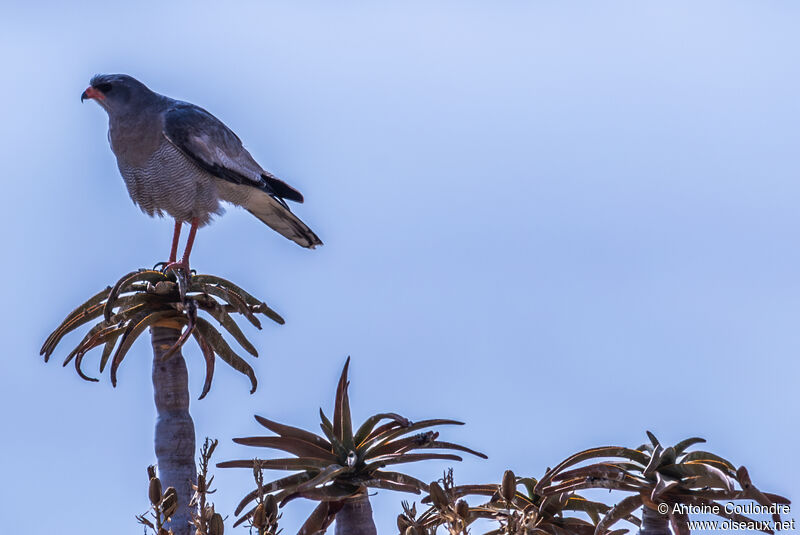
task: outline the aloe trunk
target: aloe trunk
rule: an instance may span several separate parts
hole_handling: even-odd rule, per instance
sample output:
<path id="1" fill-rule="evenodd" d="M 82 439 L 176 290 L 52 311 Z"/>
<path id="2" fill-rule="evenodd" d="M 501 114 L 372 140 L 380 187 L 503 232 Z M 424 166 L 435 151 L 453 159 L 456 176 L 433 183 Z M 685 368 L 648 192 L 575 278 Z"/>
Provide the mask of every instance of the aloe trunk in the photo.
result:
<path id="1" fill-rule="evenodd" d="M 190 526 L 191 514 L 189 503 L 193 494 L 192 484 L 196 481 L 195 452 L 195 430 L 189 411 L 188 375 L 185 361 L 179 349 L 166 361 L 162 361 L 162 356 L 178 341 L 180 334 L 180 325 L 172 324 L 151 327 L 151 339 L 154 355 L 152 373 L 152 377 L 157 415 L 154 444 L 159 476 L 164 489 L 171 486 L 176 489 L 178 501 L 178 508 L 169 525 L 175 535 L 191 535 Z"/>
<path id="2" fill-rule="evenodd" d="M 345 502 L 343 508 L 336 514 L 335 521 L 335 535 L 377 535 L 377 531 L 373 519 L 373 513 L 366 491 Z"/>
<path id="3" fill-rule="evenodd" d="M 669 526 L 669 518 L 666 514 L 662 514 L 651 508 L 646 505 L 642 507 L 642 524 L 639 533 L 641 535 L 672 535 Z"/>

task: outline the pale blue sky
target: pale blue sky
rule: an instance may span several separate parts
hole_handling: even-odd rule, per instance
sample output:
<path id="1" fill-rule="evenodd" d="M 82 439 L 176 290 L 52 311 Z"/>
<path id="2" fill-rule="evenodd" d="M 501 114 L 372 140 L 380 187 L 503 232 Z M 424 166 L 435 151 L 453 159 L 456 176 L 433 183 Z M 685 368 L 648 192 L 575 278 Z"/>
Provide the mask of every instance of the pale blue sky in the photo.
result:
<path id="1" fill-rule="evenodd" d="M 535 477 L 573 451 L 604 444 L 638 445 L 648 428 L 668 443 L 696 434 L 709 439 L 709 449 L 747 466 L 757 485 L 798 499 L 800 469 L 797 461 L 800 285 L 798 125 L 800 121 L 800 4 L 788 1 L 553 2 L 457 2 L 244 4 L 236 8 L 209 3 L 5 6 L 0 21 L 0 108 L 5 207 L 0 214 L 4 246 L 0 406 L 5 407 L 0 457 L 8 533 L 98 534 L 114 522 L 118 533 L 142 533 L 132 516 L 147 509 L 145 467 L 152 462 L 153 410 L 149 346 L 141 341 L 123 363 L 115 390 L 105 374 L 99 384 L 88 384 L 60 365 L 71 337 L 47 366 L 37 355 L 45 335 L 81 300 L 129 270 L 165 259 L 172 223 L 145 217 L 130 202 L 107 143 L 105 113 L 78 99 L 93 73 L 129 72 L 157 91 L 204 106 L 234 129 L 260 163 L 304 192 L 307 203 L 296 210 L 327 244 L 315 252 L 300 249 L 237 208 L 198 235 L 193 266 L 229 278 L 262 296 L 287 318 L 287 325 L 249 332 L 263 356 L 255 363 L 261 386 L 251 397 L 246 378 L 221 365 L 208 398 L 191 404 L 198 435 L 220 438 L 217 461 L 255 453 L 229 440 L 259 431 L 253 412 L 317 431 L 317 407 L 331 408 L 335 380 L 347 355 L 353 355 L 351 397 L 355 418 L 391 409 L 412 418 L 461 418 L 469 424 L 441 435 L 488 453 L 489 461 L 468 460 L 455 468 L 458 482 L 495 482 L 506 468 Z M 248 473 L 217 470 L 217 507 L 227 514 L 251 486 Z M 380 492 L 373 500 L 380 533 L 391 533 L 402 496 Z M 294 533 L 311 506 L 295 502 L 284 514 L 285 533 Z M 197 349 L 187 349 L 193 399 L 204 379 Z M 424 480 L 439 477 L 445 463 L 408 468 Z"/>

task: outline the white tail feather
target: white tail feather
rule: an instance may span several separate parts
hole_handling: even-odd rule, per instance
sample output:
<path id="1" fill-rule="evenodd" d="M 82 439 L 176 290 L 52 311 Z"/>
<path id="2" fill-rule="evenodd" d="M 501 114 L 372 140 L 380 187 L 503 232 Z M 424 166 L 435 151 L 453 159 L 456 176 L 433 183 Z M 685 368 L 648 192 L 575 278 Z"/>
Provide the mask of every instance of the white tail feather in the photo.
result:
<path id="1" fill-rule="evenodd" d="M 289 210 L 268 194 L 261 194 L 251 195 L 244 207 L 260 220 L 285 237 L 304 247 L 312 249 L 323 243 L 314 232 L 302 221 Z"/>

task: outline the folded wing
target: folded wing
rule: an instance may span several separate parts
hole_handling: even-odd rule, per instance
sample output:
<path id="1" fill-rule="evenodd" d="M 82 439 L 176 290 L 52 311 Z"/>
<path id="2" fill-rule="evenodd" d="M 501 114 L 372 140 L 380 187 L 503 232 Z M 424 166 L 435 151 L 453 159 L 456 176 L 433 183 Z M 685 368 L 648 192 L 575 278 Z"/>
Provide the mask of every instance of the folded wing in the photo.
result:
<path id="1" fill-rule="evenodd" d="M 203 109 L 189 103 L 178 103 L 166 112 L 164 119 L 164 134 L 167 140 L 190 159 L 213 176 L 231 183 L 232 190 L 237 190 L 236 198 L 242 199 L 241 204 L 259 219 L 282 235 L 304 247 L 312 248 L 323 243 L 310 228 L 291 212 L 284 199 L 302 203 L 304 198 L 300 192 L 261 168 L 244 147 L 237 135 L 215 117 Z"/>
<path id="2" fill-rule="evenodd" d="M 285 199 L 300 203 L 304 202 L 302 194 L 288 184 L 262 169 L 243 146 L 241 140 L 222 122 L 204 109 L 188 103 L 178 103 L 166 112 L 164 120 L 164 136 L 178 149 L 202 168 L 217 177 L 241 185 L 245 185 L 257 188 L 281 200 Z"/>

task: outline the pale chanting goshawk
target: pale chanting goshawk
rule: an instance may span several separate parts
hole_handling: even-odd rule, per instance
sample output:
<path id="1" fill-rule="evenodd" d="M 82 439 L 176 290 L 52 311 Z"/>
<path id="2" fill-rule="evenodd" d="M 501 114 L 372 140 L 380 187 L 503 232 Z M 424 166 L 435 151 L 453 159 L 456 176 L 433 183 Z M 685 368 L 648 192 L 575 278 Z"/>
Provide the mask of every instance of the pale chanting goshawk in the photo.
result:
<path id="1" fill-rule="evenodd" d="M 198 106 L 155 93 L 133 77 L 121 74 L 95 75 L 80 100 L 93 99 L 107 112 L 109 119 L 109 141 L 131 199 L 146 213 L 151 216 L 167 214 L 176 220 L 168 267 L 189 270 L 189 258 L 197 228 L 209 223 L 213 215 L 222 213 L 221 200 L 243 207 L 278 233 L 306 248 L 312 248 L 323 243 L 312 230 L 290 211 L 286 201 L 304 202 L 301 193 L 262 168 L 244 147 L 237 135 L 213 115 Z M 175 262 L 181 227 L 184 222 L 191 224 L 184 254 L 180 262 Z"/>

